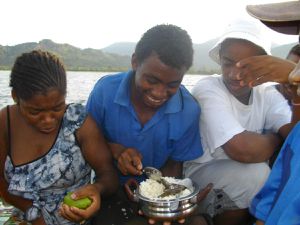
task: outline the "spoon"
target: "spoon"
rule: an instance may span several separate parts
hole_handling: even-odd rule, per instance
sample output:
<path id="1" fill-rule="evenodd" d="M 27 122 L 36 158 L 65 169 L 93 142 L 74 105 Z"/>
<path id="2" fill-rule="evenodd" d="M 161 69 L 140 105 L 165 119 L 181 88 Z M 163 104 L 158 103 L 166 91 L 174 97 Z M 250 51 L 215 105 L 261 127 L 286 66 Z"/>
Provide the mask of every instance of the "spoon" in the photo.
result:
<path id="1" fill-rule="evenodd" d="M 144 172 L 148 178 L 158 181 L 160 181 L 162 177 L 162 175 L 161 171 L 160 171 L 157 169 L 153 167 L 146 167 L 142 170 L 143 174 Z"/>
<path id="2" fill-rule="evenodd" d="M 145 173 L 148 178 L 156 181 L 163 184 L 165 188 L 164 192 L 158 197 L 165 197 L 169 195 L 173 195 L 177 194 L 186 189 L 186 186 L 179 184 L 170 183 L 162 177 L 162 175 L 161 171 L 153 167 L 146 167 L 142 170 L 144 174 Z"/>

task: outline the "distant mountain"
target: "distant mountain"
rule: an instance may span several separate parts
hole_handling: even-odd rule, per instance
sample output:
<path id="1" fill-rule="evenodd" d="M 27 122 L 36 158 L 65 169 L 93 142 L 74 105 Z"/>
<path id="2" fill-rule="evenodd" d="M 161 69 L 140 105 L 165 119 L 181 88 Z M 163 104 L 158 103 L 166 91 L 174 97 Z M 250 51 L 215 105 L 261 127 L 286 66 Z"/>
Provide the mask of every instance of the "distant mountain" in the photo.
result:
<path id="1" fill-rule="evenodd" d="M 115 54 L 131 56 L 135 49 L 136 43 L 134 42 L 119 42 L 110 45 L 106 47 L 101 49 L 103 52 L 107 53 L 111 53 Z"/>
<path id="2" fill-rule="evenodd" d="M 207 54 L 210 48 L 216 43 L 218 39 L 214 39 L 201 44 L 195 44 L 193 45 L 194 49 L 194 60 L 193 65 L 190 72 L 199 73 L 211 73 L 218 71 L 219 67 L 216 63 L 211 60 Z M 130 56 L 133 54 L 136 44 L 137 43 L 131 42 L 118 42 L 101 49 L 104 52 L 108 53 L 112 53 L 120 55 L 126 55 Z"/>
<path id="3" fill-rule="evenodd" d="M 216 73 L 220 72 L 220 68 L 218 64 L 211 60 L 208 54 L 209 50 L 218 42 L 218 38 L 216 38 L 200 44 L 193 44 L 194 50 L 194 58 L 193 65 L 190 71 L 194 73 L 203 74 L 209 74 Z M 105 48 L 101 49 L 104 52 L 109 53 L 113 53 L 121 55 L 126 55 L 131 56 L 134 50 L 136 43 L 130 42 L 118 42 L 120 43 L 115 43 Z M 288 52 L 296 43 L 289 43 L 291 44 L 279 45 L 273 45 L 271 51 L 272 55 L 282 58 L 284 58 L 287 56 Z"/>
<path id="4" fill-rule="evenodd" d="M 212 60 L 210 58 L 208 54 L 209 50 L 217 43 L 218 39 L 218 38 L 207 41 L 201 44 L 195 44 L 193 45 L 194 49 L 194 57 L 192 69 L 194 71 L 197 73 L 202 74 L 210 74 L 219 72 L 219 65 Z"/>
<path id="5" fill-rule="evenodd" d="M 50 51 L 61 57 L 63 61 L 66 66 L 67 70 L 104 71 L 115 71 L 128 70 L 130 66 L 130 57 L 126 56 L 109 53 L 105 53 L 100 50 L 92 49 L 91 48 L 85 49 L 81 49 L 68 44 L 58 44 L 50 40 L 46 39 L 36 43 L 37 42 L 26 43 L 14 46 L 0 46 L 0 69 L 8 69 L 12 66 L 15 59 L 19 55 L 24 52 L 28 52 L 35 49 L 41 49 Z"/>
<path id="6" fill-rule="evenodd" d="M 68 70 L 101 71 L 122 71 L 127 70 L 131 67 L 130 60 L 136 44 L 132 42 L 123 42 L 115 43 L 99 50 L 90 48 L 86 49 L 81 49 L 68 44 L 59 44 L 47 39 L 37 42 L 25 43 L 13 46 L 0 46 L 0 69 L 10 69 L 16 57 L 24 52 L 28 52 L 34 49 L 42 49 L 50 51 L 61 57 Z M 194 61 L 189 73 L 205 74 L 212 74 L 220 71 L 220 66 L 211 60 L 208 55 L 209 50 L 215 45 L 218 39 L 213 39 L 200 44 L 194 44 Z M 285 44 L 287 45 L 274 46 L 272 49 L 272 54 L 281 58 L 285 58 L 290 49 L 295 43 Z"/>

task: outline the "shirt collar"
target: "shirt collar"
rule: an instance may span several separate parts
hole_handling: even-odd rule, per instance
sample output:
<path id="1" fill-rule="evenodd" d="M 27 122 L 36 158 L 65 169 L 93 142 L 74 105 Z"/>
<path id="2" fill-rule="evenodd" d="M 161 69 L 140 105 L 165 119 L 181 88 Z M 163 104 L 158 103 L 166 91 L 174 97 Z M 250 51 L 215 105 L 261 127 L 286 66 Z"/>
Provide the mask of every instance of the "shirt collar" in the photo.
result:
<path id="1" fill-rule="evenodd" d="M 133 79 L 134 73 L 133 71 L 129 71 L 125 73 L 123 78 L 117 91 L 116 96 L 114 102 L 118 104 L 123 106 L 128 107 L 131 105 L 130 94 L 130 89 L 131 79 Z M 179 87 L 176 93 L 161 107 L 160 107 L 159 111 L 163 110 L 165 114 L 166 113 L 176 113 L 182 110 L 183 106 L 183 99 L 181 91 L 181 87 Z"/>
<path id="2" fill-rule="evenodd" d="M 114 103 L 116 103 L 123 106 L 130 106 L 130 86 L 131 80 L 133 77 L 134 73 L 133 71 L 129 71 L 125 73 L 118 88 L 114 101 Z"/>

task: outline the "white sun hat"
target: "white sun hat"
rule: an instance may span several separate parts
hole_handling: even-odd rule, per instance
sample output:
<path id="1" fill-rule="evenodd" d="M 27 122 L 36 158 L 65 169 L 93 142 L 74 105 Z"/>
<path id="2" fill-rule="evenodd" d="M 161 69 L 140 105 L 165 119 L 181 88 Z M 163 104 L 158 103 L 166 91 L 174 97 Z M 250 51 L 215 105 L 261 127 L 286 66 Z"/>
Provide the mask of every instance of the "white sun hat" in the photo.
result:
<path id="1" fill-rule="evenodd" d="M 251 42 L 258 46 L 262 47 L 268 54 L 270 54 L 271 46 L 271 42 L 267 36 L 267 31 L 265 27 L 260 23 L 256 20 L 251 20 L 237 19 L 230 23 L 225 30 L 224 34 L 221 37 L 215 45 L 209 52 L 209 56 L 210 56 L 212 60 L 219 64 L 220 64 L 220 60 L 219 53 L 221 43 L 226 39 L 229 38 L 243 39 Z"/>

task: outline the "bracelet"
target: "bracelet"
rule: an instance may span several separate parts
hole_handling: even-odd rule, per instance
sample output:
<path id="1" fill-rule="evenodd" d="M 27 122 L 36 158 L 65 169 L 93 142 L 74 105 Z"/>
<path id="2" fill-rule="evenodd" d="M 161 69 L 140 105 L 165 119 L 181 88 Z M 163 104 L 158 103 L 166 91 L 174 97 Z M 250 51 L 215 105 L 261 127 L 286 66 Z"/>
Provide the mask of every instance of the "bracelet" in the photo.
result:
<path id="1" fill-rule="evenodd" d="M 300 106 L 300 102 L 298 103 L 293 102 L 295 101 L 291 101 L 292 105 L 295 106 Z"/>

